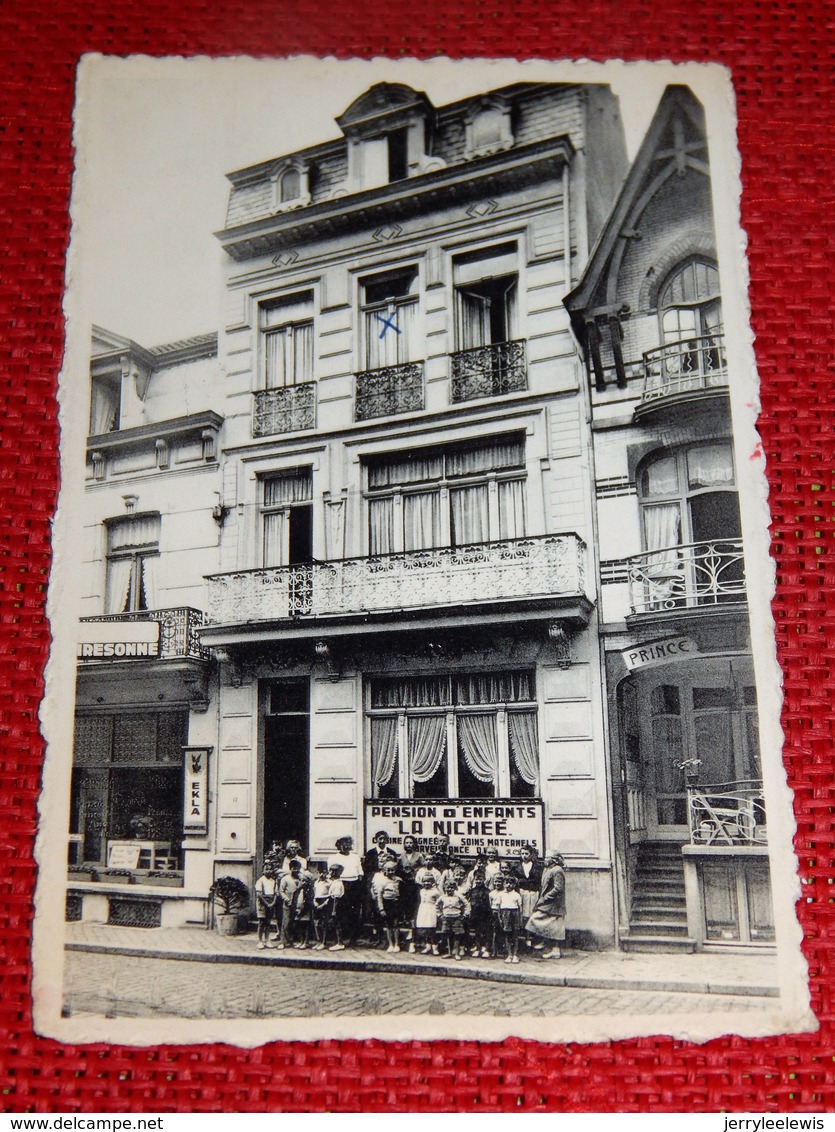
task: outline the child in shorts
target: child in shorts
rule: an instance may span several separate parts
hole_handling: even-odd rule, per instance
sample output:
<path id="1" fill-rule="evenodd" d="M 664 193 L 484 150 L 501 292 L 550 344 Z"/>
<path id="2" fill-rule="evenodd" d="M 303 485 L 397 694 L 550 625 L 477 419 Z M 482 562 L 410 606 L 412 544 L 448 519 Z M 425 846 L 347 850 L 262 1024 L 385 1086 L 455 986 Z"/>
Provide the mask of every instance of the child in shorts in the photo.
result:
<path id="1" fill-rule="evenodd" d="M 256 900 L 256 911 L 258 923 L 257 940 L 258 949 L 272 948 L 274 944 L 270 943 L 270 929 L 277 911 L 278 893 L 278 884 L 273 863 L 265 861 L 263 874 L 255 884 Z"/>
<path id="2" fill-rule="evenodd" d="M 327 873 L 321 868 L 313 884 L 311 919 L 316 942 L 313 949 L 324 950 L 324 944 L 329 907 L 329 882 Z"/>
<path id="3" fill-rule="evenodd" d="M 377 910 L 381 918 L 388 944 L 388 953 L 399 953 L 399 913 L 400 881 L 396 874 L 397 864 L 393 859 L 384 863 L 381 871 L 374 877 L 373 892 Z"/>
<path id="4" fill-rule="evenodd" d="M 473 956 L 490 957 L 491 927 L 491 920 L 490 893 L 486 884 L 484 867 L 477 865 L 472 872 L 469 879 L 470 883 L 467 899 L 470 906 L 469 922 L 473 937 Z"/>
<path id="5" fill-rule="evenodd" d="M 463 956 L 463 946 L 465 927 L 465 916 L 468 910 L 467 900 L 457 891 L 455 881 L 450 877 L 445 884 L 443 893 L 438 902 L 438 927 L 441 940 L 446 942 L 446 957 L 460 960 Z"/>
<path id="6" fill-rule="evenodd" d="M 522 928 L 521 911 L 522 899 L 515 876 L 510 876 L 505 879 L 504 888 L 500 895 L 499 906 L 499 915 L 505 946 L 507 953 L 505 963 L 519 963 L 518 952 L 518 938 Z"/>
<path id="7" fill-rule="evenodd" d="M 296 941 L 297 926 L 305 907 L 306 888 L 305 879 L 302 874 L 302 862 L 295 858 L 289 863 L 289 872 L 283 875 L 279 884 L 279 894 L 282 907 L 282 918 L 280 942 L 276 945 L 281 950 L 289 943 L 305 947 L 304 941 Z"/>
<path id="8" fill-rule="evenodd" d="M 346 905 L 344 884 L 341 879 L 343 869 L 341 865 L 334 863 L 328 869 L 328 908 L 324 928 L 323 941 L 314 948 L 321 951 L 326 947 L 329 935 L 333 931 L 336 942 L 327 949 L 334 951 L 340 951 L 345 949 L 342 939 L 346 913 Z"/>

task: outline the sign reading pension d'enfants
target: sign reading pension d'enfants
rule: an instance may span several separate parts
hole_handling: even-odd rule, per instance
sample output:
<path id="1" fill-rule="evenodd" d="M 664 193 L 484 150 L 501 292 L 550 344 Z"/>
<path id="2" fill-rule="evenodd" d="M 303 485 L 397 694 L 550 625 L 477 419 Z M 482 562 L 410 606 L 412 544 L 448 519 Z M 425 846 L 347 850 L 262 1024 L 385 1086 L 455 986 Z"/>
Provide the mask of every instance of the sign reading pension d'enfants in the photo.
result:
<path id="1" fill-rule="evenodd" d="M 544 818 L 543 803 L 539 801 L 499 800 L 462 802 L 456 801 L 425 802 L 421 801 L 389 802 L 365 800 L 366 840 L 369 848 L 375 833 L 385 831 L 394 845 L 400 847 L 405 836 L 412 835 L 421 851 L 431 851 L 443 837 L 448 837 L 452 849 L 463 856 L 474 857 L 480 851 L 495 847 L 501 856 L 515 856 L 523 845 L 531 845 L 540 856 L 544 849 Z"/>

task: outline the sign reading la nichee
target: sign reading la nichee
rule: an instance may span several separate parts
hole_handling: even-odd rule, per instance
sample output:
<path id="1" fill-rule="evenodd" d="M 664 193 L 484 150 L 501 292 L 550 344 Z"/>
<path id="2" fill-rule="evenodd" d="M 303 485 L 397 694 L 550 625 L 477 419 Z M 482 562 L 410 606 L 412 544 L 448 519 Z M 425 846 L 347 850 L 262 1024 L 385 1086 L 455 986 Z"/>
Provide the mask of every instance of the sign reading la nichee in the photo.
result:
<path id="1" fill-rule="evenodd" d="M 542 801 L 497 800 L 488 802 L 412 801 L 387 803 L 376 800 L 365 800 L 366 836 L 369 847 L 376 832 L 385 831 L 393 845 L 401 847 L 405 835 L 414 837 L 420 851 L 432 851 L 442 838 L 449 838 L 451 849 L 468 858 L 492 847 L 498 849 L 500 856 L 514 856 L 523 845 L 532 845 L 539 856 L 544 851 L 544 809 Z"/>
<path id="2" fill-rule="evenodd" d="M 77 659 L 118 660 L 136 658 L 157 658 L 160 654 L 160 621 L 138 621 L 134 622 L 112 621 L 80 622 L 77 646 Z"/>

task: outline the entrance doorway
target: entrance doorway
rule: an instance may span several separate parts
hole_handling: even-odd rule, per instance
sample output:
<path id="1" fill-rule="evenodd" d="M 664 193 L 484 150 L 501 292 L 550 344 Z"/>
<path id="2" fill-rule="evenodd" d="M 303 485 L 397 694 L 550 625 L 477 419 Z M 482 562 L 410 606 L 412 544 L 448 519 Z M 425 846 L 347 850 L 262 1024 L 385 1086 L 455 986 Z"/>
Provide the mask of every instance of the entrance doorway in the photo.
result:
<path id="1" fill-rule="evenodd" d="M 284 842 L 295 837 L 307 850 L 309 834 L 309 774 L 310 750 L 309 683 L 307 679 L 270 682 L 265 689 L 263 788 L 263 846 L 266 851 L 274 841 Z"/>

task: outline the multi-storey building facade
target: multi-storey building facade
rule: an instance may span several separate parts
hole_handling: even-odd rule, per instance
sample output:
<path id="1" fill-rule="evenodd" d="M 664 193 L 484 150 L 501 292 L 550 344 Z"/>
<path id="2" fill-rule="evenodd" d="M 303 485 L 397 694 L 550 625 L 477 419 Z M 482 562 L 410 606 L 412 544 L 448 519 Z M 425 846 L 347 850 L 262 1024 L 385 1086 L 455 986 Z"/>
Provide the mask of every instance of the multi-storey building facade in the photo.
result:
<path id="1" fill-rule="evenodd" d="M 618 105 L 606 86 L 523 83 L 438 108 L 411 87 L 383 83 L 370 89 L 339 116 L 337 139 L 233 173 L 225 228 L 217 235 L 226 254 L 226 318 L 218 336 L 147 350 L 102 332 L 95 338 L 85 555 L 88 585 L 80 645 L 70 854 L 77 868 L 99 865 L 98 882 L 73 881 L 71 914 L 136 923 L 201 921 L 212 878 L 233 873 L 251 884 L 271 843 L 297 837 L 314 860 L 326 858 L 345 834 L 362 848 L 378 829 L 430 845 L 446 834 L 465 856 L 491 844 L 512 856 L 524 841 L 561 851 L 567 862 L 570 937 L 579 945 L 612 946 L 620 933 L 635 943 L 642 906 L 653 907 L 646 877 L 670 845 L 687 867 L 690 918 L 683 921 L 687 945 L 731 932 L 714 910 L 736 900 L 736 927 L 747 941 L 768 937 L 750 660 L 707 162 L 700 108 L 688 92 L 671 88 L 628 177 Z M 720 815 L 741 805 L 685 786 L 684 775 L 698 757 L 709 786 L 743 780 L 751 838 L 728 837 Z M 726 836 L 706 836 L 713 817 Z"/>
<path id="2" fill-rule="evenodd" d="M 216 333 L 148 350 L 129 340 L 96 328 L 93 334 L 90 419 L 80 571 L 83 577 L 70 818 L 70 915 L 132 923 L 178 922 L 201 917 L 206 892 L 201 874 L 194 890 L 187 868 L 183 886 L 186 765 L 189 742 L 215 745 L 208 707 L 211 695 L 210 658 L 198 635 L 204 620 L 204 574 L 219 561 L 220 449 L 223 405 L 217 365 Z M 157 887 L 154 871 L 165 872 L 171 889 Z M 150 898 L 162 891 L 178 899 L 162 901 Z M 187 890 L 195 897 L 190 906 L 180 899 Z M 97 869 L 97 884 L 89 884 L 91 868 Z"/>
<path id="3" fill-rule="evenodd" d="M 227 222 L 220 238 L 227 255 L 229 311 L 220 346 L 227 390 L 221 570 L 208 580 L 208 626 L 201 638 L 220 659 L 216 855 L 246 875 L 269 841 L 296 835 L 320 859 L 344 833 L 360 844 L 382 826 L 399 839 L 409 831 L 430 844 L 444 832 L 465 851 L 492 839 L 510 854 L 526 838 L 559 845 L 572 860 L 572 893 L 586 933 L 606 941 L 613 937 L 609 825 L 594 611 L 595 600 L 584 378 L 562 298 L 577 278 L 623 174 L 624 150 L 616 103 L 606 88 L 523 84 L 441 108 L 404 85 L 380 84 L 355 101 L 337 121 L 343 135 L 334 142 L 233 174 Z"/>
<path id="4" fill-rule="evenodd" d="M 686 87 L 668 88 L 579 285 L 566 300 L 585 352 L 590 381 L 600 564 L 601 635 L 605 660 L 621 936 L 626 946 L 675 948 L 719 942 L 764 943 L 774 940 L 754 681 L 729 390 L 746 376 L 732 372 L 725 344 L 706 132 L 702 107 Z"/>

